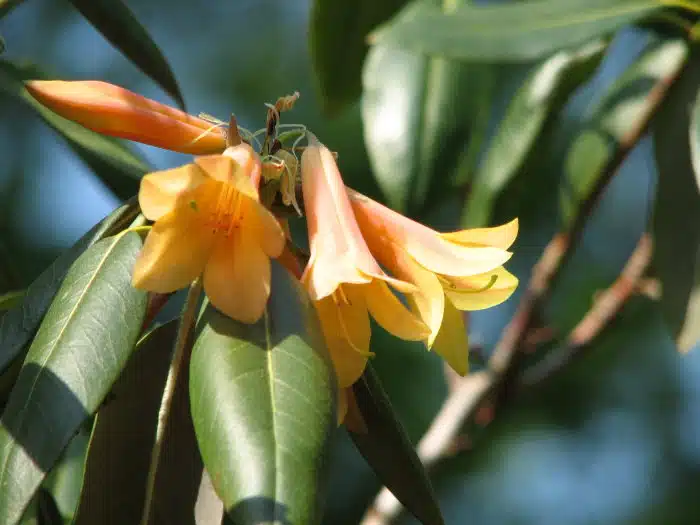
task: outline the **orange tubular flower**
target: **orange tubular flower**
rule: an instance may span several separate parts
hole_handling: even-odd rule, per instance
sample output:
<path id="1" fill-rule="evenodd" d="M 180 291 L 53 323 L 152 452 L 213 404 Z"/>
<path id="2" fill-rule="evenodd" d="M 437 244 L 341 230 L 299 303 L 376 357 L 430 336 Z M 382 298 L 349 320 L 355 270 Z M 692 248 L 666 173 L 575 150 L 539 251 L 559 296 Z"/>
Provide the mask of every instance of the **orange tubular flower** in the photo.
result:
<path id="1" fill-rule="evenodd" d="M 29 81 L 25 85 L 34 98 L 58 114 L 101 134 L 119 137 L 179 152 L 193 154 L 221 153 L 226 147 L 226 137 L 224 131 L 207 121 L 147 98 L 115 85 L 99 81 Z"/>
<path id="2" fill-rule="evenodd" d="M 302 187 L 310 244 L 310 258 L 301 280 L 315 303 L 321 322 L 323 331 L 336 371 L 340 388 L 349 387 L 361 376 L 369 356 L 370 326 L 369 313 L 389 332 L 403 339 L 421 340 L 428 336 L 427 326 L 407 310 L 386 284 L 406 294 L 417 291 L 413 285 L 390 277 L 384 273 L 368 249 L 353 214 L 349 199 L 332 153 L 312 136 L 311 142 L 302 155 L 301 162 Z"/>
<path id="3" fill-rule="evenodd" d="M 517 287 L 518 280 L 501 266 L 512 256 L 507 250 L 515 240 L 518 230 L 518 219 L 499 227 L 467 230 L 450 233 L 440 233 L 414 221 L 352 190 L 347 189 L 351 204 L 361 231 L 372 253 L 380 263 L 402 280 L 414 284 L 417 290 L 409 296 L 409 302 L 431 331 L 426 340 L 427 345 L 445 358 L 453 369 L 464 376 L 468 369 L 467 340 L 463 317 L 459 311 L 479 310 L 496 305 L 506 300 Z"/>
<path id="4" fill-rule="evenodd" d="M 276 219 L 259 201 L 258 188 L 261 170 L 261 160 L 248 144 L 228 148 L 222 155 L 197 157 L 194 163 L 174 169 L 148 174 L 142 180 L 139 199 L 143 214 L 155 223 L 136 262 L 133 275 L 133 285 L 138 288 L 161 293 L 167 293 L 184 287 L 203 273 L 203 286 L 212 304 L 233 319 L 248 323 L 255 322 L 263 313 L 270 289 L 270 258 L 281 255 L 285 242 L 284 232 Z"/>

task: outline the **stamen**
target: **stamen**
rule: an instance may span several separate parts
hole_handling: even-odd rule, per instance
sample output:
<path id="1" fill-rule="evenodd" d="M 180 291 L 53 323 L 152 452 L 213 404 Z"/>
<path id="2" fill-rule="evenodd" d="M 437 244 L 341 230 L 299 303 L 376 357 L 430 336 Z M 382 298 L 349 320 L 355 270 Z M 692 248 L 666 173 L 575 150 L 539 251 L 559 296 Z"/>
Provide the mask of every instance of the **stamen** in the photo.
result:
<path id="1" fill-rule="evenodd" d="M 366 357 L 374 357 L 376 354 L 370 351 L 366 351 L 359 348 L 353 343 L 341 312 L 341 307 L 340 304 L 336 310 L 338 319 L 342 329 L 344 338 L 348 343 L 351 349 L 357 353 Z M 342 285 L 332 295 L 334 302 L 338 305 L 338 301 L 336 297 L 336 293 L 340 294 L 345 305 L 349 306 L 350 303 L 342 290 Z"/>

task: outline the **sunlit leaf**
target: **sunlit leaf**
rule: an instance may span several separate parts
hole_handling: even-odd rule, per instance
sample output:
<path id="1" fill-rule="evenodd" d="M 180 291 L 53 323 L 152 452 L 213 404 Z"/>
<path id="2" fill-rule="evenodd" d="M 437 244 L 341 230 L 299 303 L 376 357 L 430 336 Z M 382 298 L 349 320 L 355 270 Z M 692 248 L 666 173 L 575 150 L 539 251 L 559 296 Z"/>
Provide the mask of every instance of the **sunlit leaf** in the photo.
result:
<path id="1" fill-rule="evenodd" d="M 368 47 L 366 40 L 367 34 L 378 25 L 388 19 L 405 4 L 408 0 L 361 0 L 353 2 L 339 2 L 335 0 L 314 0 L 311 12 L 309 35 L 313 64 L 319 87 L 320 96 L 325 109 L 330 113 L 337 112 L 360 97 L 361 89 L 361 74 L 362 66 Z"/>
<path id="2" fill-rule="evenodd" d="M 96 225 L 69 249 L 55 260 L 28 288 L 20 305 L 0 314 L 0 340 L 3 344 L 0 348 L 0 371 L 4 371 L 29 342 L 35 333 L 66 273 L 73 263 L 85 250 L 96 242 L 119 231 L 129 225 L 140 212 L 135 199 L 118 208 Z"/>
<path id="3" fill-rule="evenodd" d="M 541 0 L 493 5 L 465 5 L 450 13 L 442 12 L 437 6 L 418 0 L 406 7 L 396 16 L 371 35 L 372 44 L 391 45 L 413 51 L 471 61 L 524 61 L 540 58 L 564 48 L 573 47 L 611 33 L 652 13 L 661 7 L 661 0 Z"/>
<path id="4" fill-rule="evenodd" d="M 170 66 L 162 52 L 145 29 L 127 6 L 120 0 L 71 0 L 71 2 L 90 23 L 108 40 L 130 60 L 164 89 L 178 104 L 184 110 L 185 106 L 182 94 Z"/>
<path id="5" fill-rule="evenodd" d="M 603 42 L 594 42 L 574 51 L 560 51 L 533 69 L 512 100 L 486 153 L 481 167 L 474 178 L 462 221 L 464 227 L 481 227 L 489 224 L 492 208 L 496 199 L 508 183 L 525 163 L 540 138 L 549 118 L 555 115 L 562 108 L 576 88 L 589 79 L 601 61 L 606 47 Z"/>
<path id="6" fill-rule="evenodd" d="M 336 426 L 334 373 L 321 338 L 314 311 L 303 288 L 275 263 L 273 267 L 272 294 L 264 318 L 252 326 L 235 322 L 209 305 L 198 323 L 198 335 L 192 355 L 190 383 L 191 408 L 197 438 L 206 468 L 232 522 L 241 525 L 278 522 L 293 525 L 318 525 L 325 484 L 325 460 L 330 435 Z"/>
<path id="7" fill-rule="evenodd" d="M 353 387 L 354 396 L 367 432 L 348 432 L 358 449 L 372 467 L 383 484 L 388 487 L 404 506 L 409 511 L 425 525 L 432 525 L 444 523 L 438 504 L 429 479 L 411 443 L 395 413 L 374 370 L 369 365 L 362 377 Z"/>
<path id="8" fill-rule="evenodd" d="M 661 308 L 670 331 L 676 339 L 680 350 L 687 351 L 700 340 L 700 198 L 693 161 L 693 143 L 695 130 L 691 126 L 693 105 L 700 83 L 700 68 L 697 54 L 692 54 L 682 75 L 673 87 L 654 124 L 654 140 L 658 179 L 653 219 L 654 249 L 653 267 L 661 285 Z"/>
<path id="9" fill-rule="evenodd" d="M 140 523 L 143 510 L 147 479 L 158 419 L 158 413 L 170 362 L 177 324 L 173 321 L 154 330 L 137 345 L 122 374 L 113 386 L 108 399 L 98 413 L 93 428 L 85 468 L 85 472 L 75 524 L 120 523 Z"/>
<path id="10" fill-rule="evenodd" d="M 365 62 L 363 77 L 362 113 L 366 145 L 375 176 L 390 205 L 400 211 L 418 212 L 424 207 L 426 198 L 433 183 L 439 182 L 442 187 L 451 179 L 450 172 L 456 165 L 470 133 L 470 128 L 478 111 L 489 106 L 488 92 L 493 90 L 493 70 L 483 66 L 468 66 L 444 59 L 426 57 L 392 47 L 380 45 L 371 49 Z"/>
<path id="11" fill-rule="evenodd" d="M 99 241 L 78 258 L 67 274 L 29 350 L 0 422 L 0 519 L 0 523 L 12 525 L 17 522 L 42 481 L 80 425 L 97 410 L 126 363 L 141 330 L 147 301 L 146 293 L 131 287 L 131 270 L 142 243 L 140 236 L 133 232 Z"/>
<path id="12" fill-rule="evenodd" d="M 29 66 L 19 66 L 11 62 L 0 60 L 0 91 L 21 100 L 34 110 L 50 126 L 59 133 L 82 160 L 123 200 L 137 193 L 138 181 L 148 169 L 147 164 L 128 148 L 116 139 L 96 133 L 58 115 L 44 106 L 31 96 L 25 88 L 23 82 L 29 79 L 41 77 L 36 68 Z"/>
<path id="13" fill-rule="evenodd" d="M 586 129 L 579 134 L 569 149 L 566 160 L 566 176 L 561 194 L 561 204 L 564 220 L 568 224 L 578 211 L 580 204 L 588 199 L 600 178 L 607 175 L 606 166 L 615 159 L 619 149 L 624 146 L 629 134 L 643 129 L 659 96 L 658 90 L 652 89 L 660 82 L 670 82 L 680 71 L 687 60 L 688 48 L 683 41 L 671 39 L 654 43 L 631 65 L 609 90 L 594 112 Z M 685 131 L 687 137 L 687 125 Z"/>

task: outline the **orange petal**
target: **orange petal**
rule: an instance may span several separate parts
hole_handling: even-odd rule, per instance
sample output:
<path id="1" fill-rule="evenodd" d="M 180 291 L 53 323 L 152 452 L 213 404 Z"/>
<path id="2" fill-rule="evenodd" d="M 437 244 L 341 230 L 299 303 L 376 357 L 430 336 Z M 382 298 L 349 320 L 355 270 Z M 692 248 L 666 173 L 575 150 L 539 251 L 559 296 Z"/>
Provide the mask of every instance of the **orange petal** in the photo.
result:
<path id="1" fill-rule="evenodd" d="M 210 229 L 203 226 L 198 210 L 188 207 L 183 207 L 166 215 L 156 222 L 150 231 L 143 248 L 136 261 L 133 273 L 133 285 L 137 288 L 160 293 L 168 293 L 185 287 L 201 274 L 212 247 L 213 235 Z"/>
<path id="2" fill-rule="evenodd" d="M 374 319 L 386 330 L 397 337 L 408 340 L 420 340 L 428 338 L 430 334 L 430 329 L 407 309 L 391 291 L 385 281 L 375 280 L 368 284 L 362 286 L 369 311 Z"/>
<path id="3" fill-rule="evenodd" d="M 277 258 L 281 255 L 286 243 L 286 239 L 284 231 L 277 219 L 268 209 L 258 202 L 249 201 L 244 212 L 246 219 L 246 223 L 250 222 L 250 229 L 256 232 L 259 243 L 266 255 L 273 258 Z"/>
<path id="4" fill-rule="evenodd" d="M 342 286 L 343 292 L 348 301 L 336 300 L 332 295 L 314 303 L 320 320 L 325 342 L 332 360 L 340 388 L 346 388 L 353 384 L 363 374 L 370 352 L 369 348 L 371 332 L 369 317 L 364 299 L 361 291 L 351 286 Z"/>
<path id="5" fill-rule="evenodd" d="M 348 411 L 348 392 L 352 390 L 345 388 L 347 389 L 339 389 L 337 399 L 337 424 L 339 425 L 343 423 L 345 419 L 346 415 Z"/>
<path id="6" fill-rule="evenodd" d="M 466 310 L 471 311 L 485 309 L 500 304 L 509 298 L 518 286 L 518 279 L 502 267 L 500 267 L 486 273 L 468 277 L 444 277 L 443 282 L 445 293 L 454 306 L 460 310 Z"/>
<path id="7" fill-rule="evenodd" d="M 454 307 L 448 300 L 445 304 L 443 322 L 433 345 L 432 350 L 445 359 L 452 369 L 459 374 L 463 376 L 467 374 L 469 366 L 468 359 L 468 338 L 465 320 L 465 315 Z"/>
<path id="8" fill-rule="evenodd" d="M 139 204 L 144 215 L 147 219 L 155 221 L 174 210 L 179 199 L 208 180 L 203 171 L 193 163 L 176 168 L 152 173 L 145 175 L 141 181 L 139 192 Z"/>
<path id="9" fill-rule="evenodd" d="M 330 151 L 317 141 L 306 148 L 301 159 L 301 175 L 308 229 L 311 258 L 302 278 L 313 300 L 319 300 L 331 294 L 343 283 L 368 283 L 371 275 L 382 275 L 383 272 L 370 252 L 357 224 L 339 171 L 334 158 Z"/>
<path id="10" fill-rule="evenodd" d="M 441 234 L 441 237 L 445 240 L 459 244 L 473 246 L 487 246 L 504 249 L 507 249 L 514 243 L 518 233 L 519 225 L 518 218 L 498 227 L 467 229 L 454 232 Z"/>
<path id="11" fill-rule="evenodd" d="M 260 161 L 256 153 L 246 144 L 241 144 L 226 151 L 237 150 L 236 160 L 229 155 L 214 155 L 202 156 L 195 158 L 195 164 L 199 167 L 211 178 L 232 186 L 245 195 L 255 201 L 259 200 L 258 190 L 252 177 L 259 169 Z"/>
<path id="12" fill-rule="evenodd" d="M 368 434 L 368 428 L 358 404 L 357 405 L 357 400 L 352 387 L 349 388 L 344 390 L 346 393 L 346 404 L 347 402 L 346 415 L 344 421 L 346 428 L 350 431 L 356 434 Z"/>
<path id="13" fill-rule="evenodd" d="M 236 320 L 246 323 L 254 323 L 262 316 L 270 293 L 270 260 L 262 249 L 256 236 L 243 224 L 227 238 L 218 239 L 204 270 L 204 289 L 212 304 L 223 313 Z"/>
<path id="14" fill-rule="evenodd" d="M 359 225 L 363 235 L 372 246 L 390 241 L 398 245 L 409 253 L 413 258 L 427 269 L 435 273 L 464 276 L 482 273 L 502 265 L 511 257 L 511 253 L 498 248 L 465 246 L 442 239 L 441 234 L 386 207 L 348 188 L 348 194 Z"/>
<path id="15" fill-rule="evenodd" d="M 203 154 L 223 151 L 226 146 L 225 134 L 211 123 L 114 85 L 98 81 L 31 81 L 26 83 L 27 88 L 34 98 L 58 114 L 99 133 L 124 138 L 175 151 L 193 154 Z"/>

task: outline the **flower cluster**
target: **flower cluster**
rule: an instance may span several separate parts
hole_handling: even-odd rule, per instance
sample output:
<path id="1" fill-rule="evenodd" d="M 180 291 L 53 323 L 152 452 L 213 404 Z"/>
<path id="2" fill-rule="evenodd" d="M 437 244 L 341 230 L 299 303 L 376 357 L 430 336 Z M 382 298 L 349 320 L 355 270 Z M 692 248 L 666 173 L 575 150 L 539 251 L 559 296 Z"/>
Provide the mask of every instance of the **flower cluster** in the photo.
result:
<path id="1" fill-rule="evenodd" d="M 266 139 L 261 152 L 253 148 L 258 133 L 242 132 L 206 118 L 195 117 L 113 85 L 101 82 L 28 81 L 28 91 L 50 109 L 95 131 L 197 156 L 192 164 L 146 175 L 140 184 L 139 201 L 144 216 L 154 222 L 133 271 L 133 285 L 138 288 L 164 294 L 185 287 L 200 275 L 211 304 L 233 319 L 250 324 L 262 317 L 270 291 L 270 258 L 277 258 L 293 271 L 292 254 L 285 246 L 291 241 L 285 220 L 274 215 L 260 195 L 271 174 L 285 175 L 279 188 L 285 204 L 294 203 L 295 181 L 300 171 L 304 209 L 307 221 L 310 252 L 303 271 L 295 272 L 314 301 L 341 390 L 350 387 L 362 374 L 370 355 L 370 316 L 387 331 L 400 338 L 425 342 L 462 375 L 467 372 L 467 332 L 462 311 L 484 309 L 505 301 L 517 287 L 517 279 L 503 267 L 518 231 L 517 219 L 500 227 L 439 233 L 392 210 L 344 185 L 333 153 L 302 127 L 297 132 L 299 139 L 306 139 L 307 146 L 284 149 L 278 141 L 276 155 Z M 290 108 L 294 97 L 284 97 L 268 115 L 267 134 L 279 119 L 279 111 Z"/>

